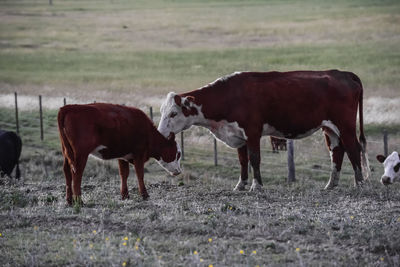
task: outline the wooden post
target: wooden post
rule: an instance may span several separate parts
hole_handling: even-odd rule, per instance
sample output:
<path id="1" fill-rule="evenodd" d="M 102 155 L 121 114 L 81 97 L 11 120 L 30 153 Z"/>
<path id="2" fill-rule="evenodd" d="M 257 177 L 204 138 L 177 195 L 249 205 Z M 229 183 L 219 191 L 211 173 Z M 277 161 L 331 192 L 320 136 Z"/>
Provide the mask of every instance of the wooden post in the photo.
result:
<path id="1" fill-rule="evenodd" d="M 42 107 L 42 97 L 43 96 L 39 95 L 39 105 L 40 121 L 40 133 L 41 135 L 40 136 L 42 142 L 44 138 L 43 133 L 43 122 Z"/>
<path id="2" fill-rule="evenodd" d="M 19 133 L 19 124 L 18 111 L 17 96 L 17 92 L 14 93 L 15 97 L 15 110 L 16 126 L 16 131 L 18 135 Z"/>
<path id="3" fill-rule="evenodd" d="M 64 96 L 63 103 L 65 107 L 66 104 L 66 98 Z"/>
<path id="4" fill-rule="evenodd" d="M 215 137 L 214 138 L 214 165 L 216 166 L 218 165 L 217 150 L 217 141 Z"/>
<path id="5" fill-rule="evenodd" d="M 387 157 L 388 155 L 388 133 L 386 129 L 384 129 L 383 134 L 384 150 L 384 156 Z"/>
<path id="6" fill-rule="evenodd" d="M 149 110 L 150 108 L 150 117 L 153 122 L 153 110 L 151 106 L 150 106 Z"/>
<path id="7" fill-rule="evenodd" d="M 49 0 L 49 5 L 53 5 L 53 1 L 51 0 Z"/>
<path id="8" fill-rule="evenodd" d="M 181 157 L 182 155 L 182 160 L 184 160 L 184 135 L 182 130 L 181 135 L 181 150 L 182 154 Z"/>
<path id="9" fill-rule="evenodd" d="M 295 182 L 295 173 L 294 154 L 294 147 L 293 140 L 289 140 L 287 141 L 288 147 L 287 151 L 288 167 L 288 182 Z"/>

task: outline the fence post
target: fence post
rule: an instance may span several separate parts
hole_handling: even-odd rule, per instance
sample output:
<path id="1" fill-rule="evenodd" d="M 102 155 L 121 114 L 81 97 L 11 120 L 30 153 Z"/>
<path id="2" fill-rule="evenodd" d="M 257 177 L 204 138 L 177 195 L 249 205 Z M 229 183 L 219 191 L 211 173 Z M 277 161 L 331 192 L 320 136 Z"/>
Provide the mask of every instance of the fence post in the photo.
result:
<path id="1" fill-rule="evenodd" d="M 17 96 L 17 92 L 14 93 L 15 99 L 15 110 L 16 126 L 16 131 L 18 135 L 19 133 L 19 124 L 18 111 Z"/>
<path id="2" fill-rule="evenodd" d="M 184 135 L 182 130 L 181 133 L 181 148 L 182 156 L 182 160 L 184 160 Z"/>
<path id="3" fill-rule="evenodd" d="M 153 122 L 153 110 L 151 106 L 150 105 L 149 111 L 150 109 L 150 117 Z"/>
<path id="4" fill-rule="evenodd" d="M 63 101 L 64 107 L 66 104 L 66 98 L 64 96 Z"/>
<path id="5" fill-rule="evenodd" d="M 49 5 L 53 5 L 53 1 L 51 0 L 49 0 Z"/>
<path id="6" fill-rule="evenodd" d="M 289 140 L 287 141 L 288 147 L 287 151 L 288 169 L 288 183 L 293 182 L 296 180 L 295 177 L 295 173 L 294 154 L 294 142 L 293 140 Z"/>
<path id="7" fill-rule="evenodd" d="M 388 133 L 386 129 L 383 130 L 383 134 L 384 150 L 384 156 L 387 157 L 388 155 Z"/>
<path id="8" fill-rule="evenodd" d="M 44 137 L 43 134 L 43 123 L 42 108 L 42 97 L 43 96 L 39 95 L 39 105 L 40 121 L 40 134 L 41 140 L 42 142 L 44 138 L 42 137 Z"/>
<path id="9" fill-rule="evenodd" d="M 214 138 L 214 165 L 216 166 L 218 165 L 217 150 L 217 141 L 215 137 Z"/>

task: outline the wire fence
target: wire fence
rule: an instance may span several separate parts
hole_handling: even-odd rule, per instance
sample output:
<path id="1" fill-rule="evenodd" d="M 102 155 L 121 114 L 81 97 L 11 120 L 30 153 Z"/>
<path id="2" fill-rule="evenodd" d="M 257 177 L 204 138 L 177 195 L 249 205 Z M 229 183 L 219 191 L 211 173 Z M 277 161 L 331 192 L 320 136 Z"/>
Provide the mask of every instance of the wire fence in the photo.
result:
<path id="1" fill-rule="evenodd" d="M 298 172 L 315 175 L 326 175 L 331 171 L 330 156 L 325 144 L 322 135 L 315 134 L 311 137 L 294 141 L 288 144 L 288 151 L 282 151 L 279 153 L 273 150 L 267 137 L 261 138 L 261 155 L 262 171 L 265 173 L 279 174 L 288 177 L 288 181 L 293 181 L 295 178 L 295 170 Z M 180 144 L 182 149 L 182 158 L 183 162 L 193 160 L 204 163 L 208 166 L 230 166 L 239 168 L 238 157 L 236 151 L 217 141 L 214 136 L 210 134 L 208 130 L 198 127 L 192 127 L 192 128 L 177 135 L 177 140 Z M 32 143 L 36 142 L 35 137 L 39 136 L 41 142 L 49 138 L 54 141 L 58 139 L 57 116 L 57 110 L 43 112 L 43 98 L 40 94 L 37 99 L 36 108 L 34 101 L 30 102 L 28 110 L 21 113 L 19 109 L 18 94 L 14 93 L 15 118 L 2 118 L 0 126 L 4 128 L 13 129 L 25 139 Z M 392 138 L 386 130 L 382 130 L 382 137 L 379 139 L 368 138 L 367 141 L 370 158 L 375 157 L 378 153 L 386 155 L 398 145 L 400 138 L 397 133 Z M 160 119 L 160 114 L 153 111 L 153 107 L 148 107 L 144 110 L 155 123 Z M 342 173 L 351 175 L 353 172 L 351 165 L 347 161 L 347 164 L 343 164 Z M 68 103 L 68 98 L 63 98 L 59 100 L 59 106 L 74 103 Z M 31 122 L 38 120 L 37 126 Z"/>

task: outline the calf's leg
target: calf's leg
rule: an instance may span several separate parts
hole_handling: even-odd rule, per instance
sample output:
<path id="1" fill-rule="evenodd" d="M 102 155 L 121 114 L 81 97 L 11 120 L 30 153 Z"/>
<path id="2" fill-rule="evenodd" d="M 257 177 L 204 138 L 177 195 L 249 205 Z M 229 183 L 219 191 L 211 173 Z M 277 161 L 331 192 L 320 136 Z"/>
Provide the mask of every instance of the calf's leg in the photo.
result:
<path id="1" fill-rule="evenodd" d="M 144 175 L 144 162 L 141 160 L 135 160 L 134 163 L 136 174 L 138 180 L 138 184 L 139 192 L 144 200 L 148 198 L 149 196 L 145 187 L 144 180 L 143 181 Z"/>
<path id="2" fill-rule="evenodd" d="M 129 194 L 127 184 L 127 178 L 129 175 L 129 162 L 128 162 L 124 160 L 118 160 L 119 168 L 119 172 L 121 179 L 121 186 L 120 191 L 121 189 L 121 194 L 122 200 L 129 199 Z"/>
<path id="3" fill-rule="evenodd" d="M 67 158 L 64 157 L 63 169 L 66 182 L 66 200 L 68 205 L 72 205 L 72 178 L 71 169 L 69 164 Z"/>
<path id="4" fill-rule="evenodd" d="M 83 202 L 81 196 L 81 185 L 83 172 L 88 158 L 88 154 L 84 154 L 79 156 L 78 156 L 74 164 L 75 168 L 75 173 L 73 170 L 72 173 L 72 186 L 73 198 L 73 202 L 83 206 Z"/>
<path id="5" fill-rule="evenodd" d="M 238 182 L 234 189 L 234 191 L 241 191 L 245 190 L 245 187 L 248 183 L 248 160 L 249 162 L 247 150 L 247 145 L 245 145 L 243 146 L 237 150 L 238 152 L 239 161 L 241 166 L 241 174 Z"/>

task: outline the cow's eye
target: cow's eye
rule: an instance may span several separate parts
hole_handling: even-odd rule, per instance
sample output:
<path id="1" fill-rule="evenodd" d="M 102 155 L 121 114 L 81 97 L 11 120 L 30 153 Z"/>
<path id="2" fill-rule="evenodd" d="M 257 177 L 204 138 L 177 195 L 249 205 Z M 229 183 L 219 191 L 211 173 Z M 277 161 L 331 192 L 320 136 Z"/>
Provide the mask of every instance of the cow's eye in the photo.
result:
<path id="1" fill-rule="evenodd" d="M 169 116 L 171 118 L 175 117 L 177 114 L 177 112 L 171 112 Z"/>
<path id="2" fill-rule="evenodd" d="M 398 164 L 394 166 L 394 171 L 397 172 L 399 171 L 400 167 L 400 163 L 398 163 Z"/>

